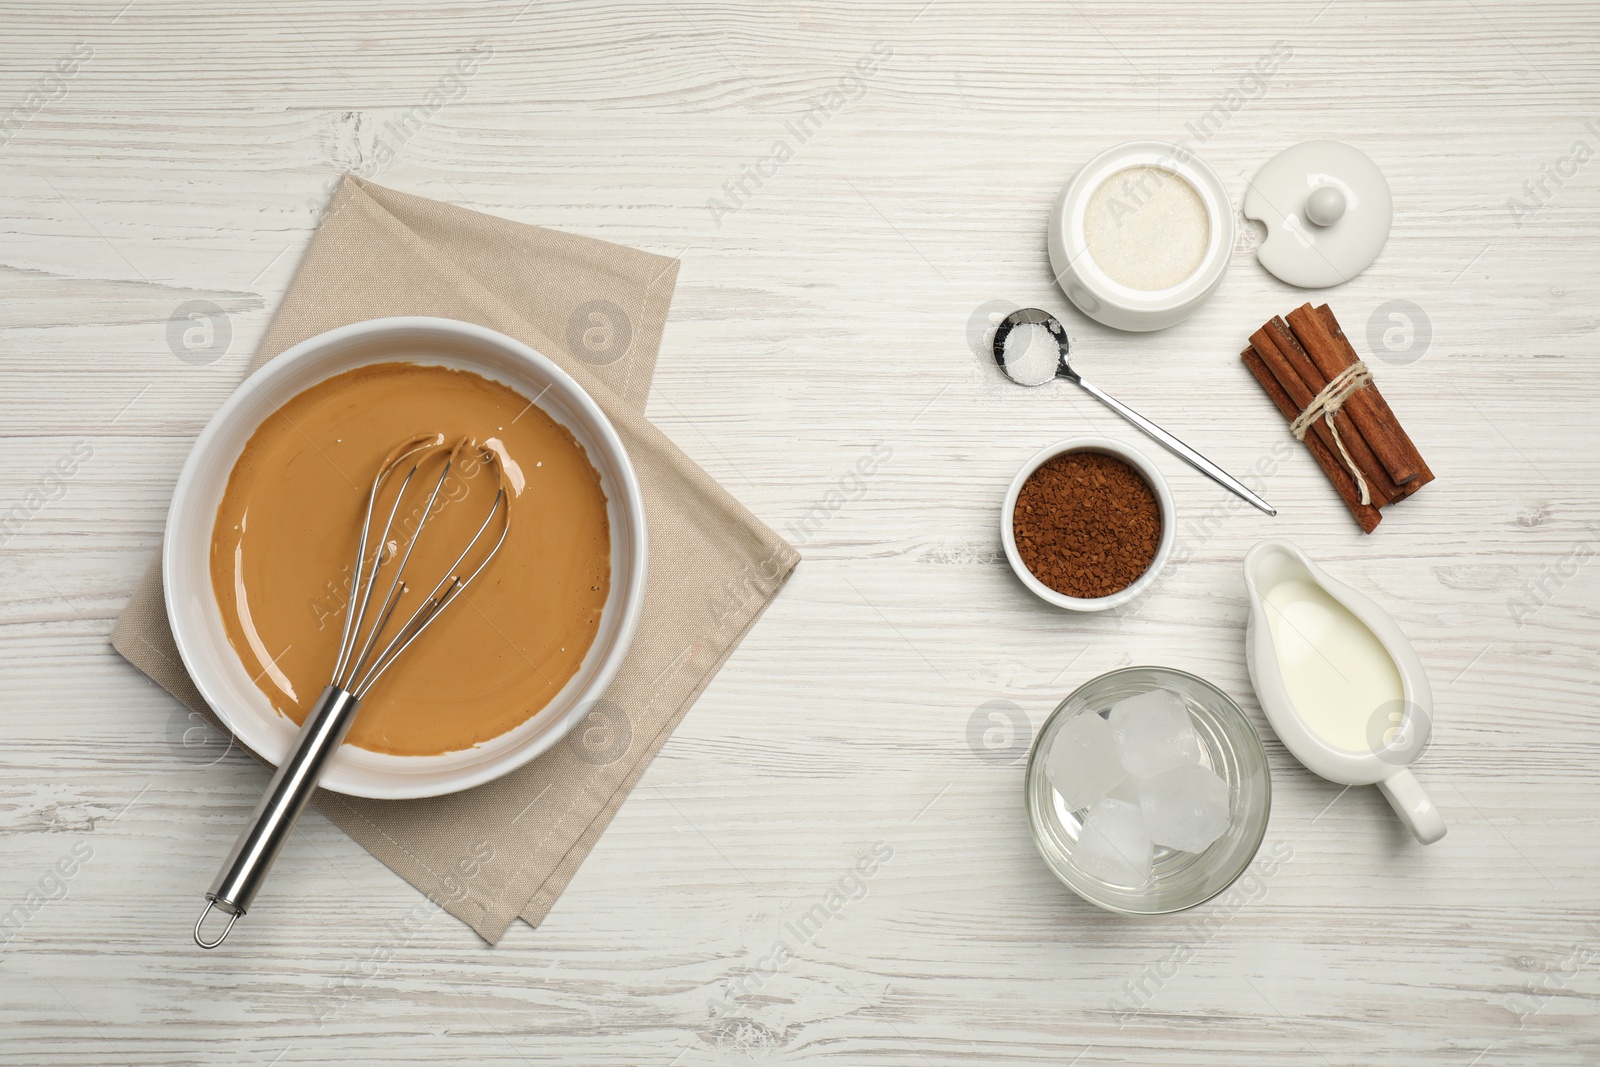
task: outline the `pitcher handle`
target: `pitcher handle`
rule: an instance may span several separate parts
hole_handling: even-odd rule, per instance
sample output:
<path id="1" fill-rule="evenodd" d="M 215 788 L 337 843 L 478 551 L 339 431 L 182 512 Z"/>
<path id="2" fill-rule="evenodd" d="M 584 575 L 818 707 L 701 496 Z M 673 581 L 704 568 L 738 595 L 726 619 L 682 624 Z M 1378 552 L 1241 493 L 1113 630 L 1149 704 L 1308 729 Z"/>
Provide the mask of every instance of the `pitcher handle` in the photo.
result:
<path id="1" fill-rule="evenodd" d="M 1409 769 L 1402 768 L 1391 777 L 1378 783 L 1380 789 L 1420 843 L 1433 844 L 1445 836 L 1447 829 L 1441 814 L 1431 801 L 1416 778 Z"/>

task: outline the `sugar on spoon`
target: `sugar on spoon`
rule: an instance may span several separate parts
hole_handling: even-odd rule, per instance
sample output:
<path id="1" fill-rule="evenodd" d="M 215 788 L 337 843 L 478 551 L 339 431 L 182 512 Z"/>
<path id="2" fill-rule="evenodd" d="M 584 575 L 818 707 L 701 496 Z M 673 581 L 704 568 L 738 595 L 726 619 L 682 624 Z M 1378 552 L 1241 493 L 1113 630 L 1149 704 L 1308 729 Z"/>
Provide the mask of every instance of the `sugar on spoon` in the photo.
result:
<path id="1" fill-rule="evenodd" d="M 1068 380 L 1086 391 L 1210 478 L 1269 515 L 1276 515 L 1275 508 L 1215 464 L 1175 437 L 1083 378 L 1070 366 L 1068 337 L 1063 326 L 1052 314 L 1036 308 L 1025 308 L 1010 314 L 996 328 L 993 341 L 993 353 L 996 363 L 1011 380 L 1024 386 L 1038 386 L 1057 379 Z M 1054 353 L 1036 336 L 1039 330 L 1027 330 L 1017 335 L 1008 358 L 1008 342 L 1017 326 L 1032 326 L 1047 331 L 1056 349 Z"/>

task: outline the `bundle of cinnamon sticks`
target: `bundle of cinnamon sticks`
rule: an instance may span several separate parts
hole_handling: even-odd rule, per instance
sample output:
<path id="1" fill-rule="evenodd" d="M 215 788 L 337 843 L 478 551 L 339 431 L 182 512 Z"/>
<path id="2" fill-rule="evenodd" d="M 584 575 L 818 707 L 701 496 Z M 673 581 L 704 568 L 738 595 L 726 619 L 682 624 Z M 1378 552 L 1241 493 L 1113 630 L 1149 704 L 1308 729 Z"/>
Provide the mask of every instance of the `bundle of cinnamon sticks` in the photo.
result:
<path id="1" fill-rule="evenodd" d="M 1414 493 L 1434 477 L 1373 381 L 1367 381 L 1351 392 L 1330 418 L 1317 417 L 1306 430 L 1303 440 L 1363 530 L 1369 534 L 1381 521 L 1379 509 Z M 1240 357 L 1291 425 L 1325 388 L 1359 359 L 1327 304 L 1313 308 L 1308 302 L 1285 317 L 1275 317 L 1254 333 Z M 1364 481 L 1368 502 L 1361 500 Z"/>

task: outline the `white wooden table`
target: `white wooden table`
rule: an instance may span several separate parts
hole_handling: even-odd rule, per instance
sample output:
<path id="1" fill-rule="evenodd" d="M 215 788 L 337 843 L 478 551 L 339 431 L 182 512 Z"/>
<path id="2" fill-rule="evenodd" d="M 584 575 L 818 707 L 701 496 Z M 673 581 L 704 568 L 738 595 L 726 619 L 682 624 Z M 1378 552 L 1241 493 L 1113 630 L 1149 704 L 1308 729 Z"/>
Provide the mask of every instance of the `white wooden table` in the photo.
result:
<path id="1" fill-rule="evenodd" d="M 0 6 L 0 352 L 0 511 L 16 508 L 0 551 L 0 914 L 26 912 L 0 954 L 0 1064 L 585 1063 L 1562 1065 L 1600 1060 L 1596 696 L 1600 533 L 1596 225 L 1600 218 L 1600 10 L 1589 2 L 1001 3 L 382 3 L 6 3 Z M 107 632 L 158 544 L 171 484 L 193 436 L 241 374 L 341 168 L 414 193 L 684 258 L 649 414 L 754 511 L 780 531 L 843 483 L 850 498 L 804 541 L 797 575 L 661 753 L 547 921 L 490 949 L 314 814 L 306 819 L 244 935 L 205 955 L 188 938 L 201 893 L 263 783 L 263 770 L 205 733 L 108 648 Z M 1243 238 L 1223 288 L 1190 322 L 1156 335 L 1117 335 L 1075 314 L 1052 285 L 1042 240 L 1049 204 L 1074 168 L 1103 147 L 1133 137 L 1188 138 L 1235 191 L 1276 150 L 1314 136 L 1354 142 L 1385 168 L 1398 207 L 1391 241 L 1372 270 L 1325 295 L 1357 342 L 1401 300 L 1429 327 L 1372 362 L 1439 480 L 1363 538 L 1300 450 L 1266 484 L 1277 520 L 1248 511 L 1161 451 L 1195 556 L 1134 611 L 1070 618 L 1029 597 L 999 555 L 997 508 L 1014 469 L 1041 444 L 1085 430 L 1138 438 L 1082 394 L 1008 387 L 968 346 L 969 321 L 1006 301 L 1066 315 L 1086 374 L 1238 472 L 1272 451 L 1285 427 L 1236 357 L 1251 329 L 1304 298 L 1263 273 Z M 1163 663 L 1204 675 L 1238 698 L 1264 733 L 1276 789 L 1259 891 L 1168 919 L 1133 921 L 1095 911 L 1055 883 L 1032 849 L 1020 804 L 1022 736 L 987 731 L 991 701 L 1011 701 L 1033 730 L 1076 684 L 1126 663 Z M 1285 535 L 1392 610 L 1420 649 L 1439 695 L 1435 742 L 1418 771 L 1451 822 L 1444 842 L 1415 846 L 1372 788 L 1343 791 L 1300 770 L 1263 721 L 1243 668 L 1241 554 L 1265 535 Z M 877 45 L 882 66 L 733 212 L 707 208 Z M 791 962 L 768 967 L 773 941 L 879 841 L 893 856 Z M 191 300 L 217 306 L 216 333 L 172 342 L 168 321 Z M 873 446 L 893 452 L 861 487 L 842 481 Z M 1247 72 L 1281 40 L 1293 53 L 1263 85 Z M 473 48 L 493 50 L 469 78 L 447 78 Z M 375 144 L 409 130 L 381 167 Z"/>

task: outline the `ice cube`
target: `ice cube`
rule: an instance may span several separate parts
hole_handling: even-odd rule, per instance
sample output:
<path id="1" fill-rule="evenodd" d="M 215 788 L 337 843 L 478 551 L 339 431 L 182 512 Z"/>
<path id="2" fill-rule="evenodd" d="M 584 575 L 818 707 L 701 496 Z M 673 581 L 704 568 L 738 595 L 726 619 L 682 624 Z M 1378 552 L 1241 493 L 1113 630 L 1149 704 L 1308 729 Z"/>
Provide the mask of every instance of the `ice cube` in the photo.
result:
<path id="1" fill-rule="evenodd" d="M 1196 763 L 1177 766 L 1138 780 L 1141 813 L 1153 843 L 1188 852 L 1201 852 L 1229 828 L 1229 790 L 1226 782 L 1205 766 Z"/>
<path id="2" fill-rule="evenodd" d="M 1151 870 L 1152 846 L 1140 807 L 1122 800 L 1103 798 L 1094 803 L 1089 810 L 1071 857 L 1073 864 L 1086 874 L 1111 884 L 1137 888 L 1148 882 Z"/>
<path id="3" fill-rule="evenodd" d="M 1199 760 L 1198 742 L 1187 710 L 1180 698 L 1168 691 L 1157 689 L 1120 701 L 1110 710 L 1109 725 L 1123 766 L 1133 777 L 1142 778 L 1185 763 L 1197 764 Z"/>
<path id="4" fill-rule="evenodd" d="M 1045 763 L 1046 776 L 1069 810 L 1075 811 L 1087 808 L 1127 777 L 1119 761 L 1109 725 L 1099 714 L 1088 713 L 1079 715 L 1067 722 L 1055 736 Z"/>

